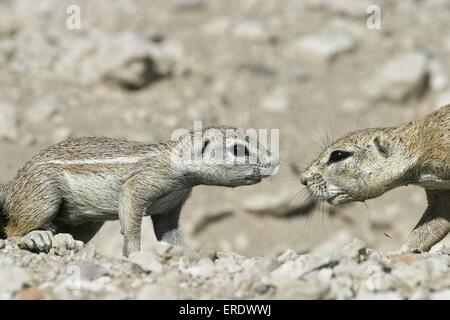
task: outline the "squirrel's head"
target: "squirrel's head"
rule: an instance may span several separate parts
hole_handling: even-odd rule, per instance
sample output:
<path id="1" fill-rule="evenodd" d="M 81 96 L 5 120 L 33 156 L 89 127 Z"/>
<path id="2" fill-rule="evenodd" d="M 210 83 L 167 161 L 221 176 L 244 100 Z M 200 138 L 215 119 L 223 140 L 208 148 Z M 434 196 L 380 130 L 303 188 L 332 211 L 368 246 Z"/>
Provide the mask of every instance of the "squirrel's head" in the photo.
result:
<path id="1" fill-rule="evenodd" d="M 201 184 L 235 187 L 245 185 L 251 185 L 259 182 L 264 178 L 275 174 L 277 170 L 279 161 L 274 157 L 270 153 L 264 146 L 260 144 L 256 135 L 248 134 L 247 130 L 228 127 L 216 128 L 212 127 L 199 132 L 194 132 L 181 138 L 182 143 L 178 149 L 184 154 L 182 162 L 178 162 L 182 169 L 187 174 L 193 175 L 196 183 Z"/>
<path id="2" fill-rule="evenodd" d="M 334 204 L 340 204 L 355 201 L 362 201 L 376 197 L 397 186 L 401 178 L 409 168 L 413 159 L 406 159 L 404 153 L 405 148 L 402 139 L 394 133 L 396 128 L 372 128 L 355 131 L 344 135 L 320 153 L 317 159 L 313 160 L 301 176 L 301 182 L 305 185 L 312 196 L 316 198 Z"/>

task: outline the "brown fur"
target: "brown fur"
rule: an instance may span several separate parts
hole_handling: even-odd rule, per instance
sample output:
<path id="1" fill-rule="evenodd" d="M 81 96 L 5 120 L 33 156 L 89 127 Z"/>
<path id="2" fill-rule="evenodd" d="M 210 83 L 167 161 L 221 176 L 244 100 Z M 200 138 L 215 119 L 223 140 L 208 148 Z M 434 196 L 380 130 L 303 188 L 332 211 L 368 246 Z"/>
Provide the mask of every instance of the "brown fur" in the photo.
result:
<path id="1" fill-rule="evenodd" d="M 6 220 L 5 232 L 8 238 L 23 237 L 32 232 L 31 236 L 22 241 L 26 246 L 41 250 L 49 244 L 47 231 L 69 233 L 77 240 L 88 241 L 93 237 L 105 221 L 119 219 L 124 237 L 123 253 L 126 255 L 139 250 L 142 215 L 151 215 L 157 240 L 163 240 L 176 244 L 182 243 L 178 225 L 180 211 L 194 186 L 201 184 L 234 187 L 257 183 L 266 176 L 263 170 L 277 165 L 262 146 L 252 145 L 242 137 L 236 135 L 231 137 L 231 141 L 225 140 L 225 130 L 236 130 L 232 128 L 208 128 L 203 131 L 203 137 L 198 145 L 192 145 L 192 133 L 174 141 L 152 144 L 117 139 L 98 137 L 71 139 L 52 146 L 36 155 L 20 169 L 11 181 L 0 189 L 0 201 Z M 212 155 L 224 150 L 227 160 L 240 157 L 233 154 L 233 147 L 237 144 L 248 147 L 250 155 L 257 154 L 258 163 L 221 163 Z M 199 153 L 203 158 L 212 160 L 199 162 L 189 156 Z M 35 230 L 46 230 L 42 235 Z"/>
<path id="2" fill-rule="evenodd" d="M 418 185 L 426 189 L 428 201 L 428 208 L 408 239 L 403 249 L 410 252 L 427 251 L 450 232 L 450 105 L 447 105 L 419 120 L 394 128 L 373 128 L 360 130 L 349 133 L 336 140 L 332 145 L 323 150 L 317 159 L 313 160 L 300 178 L 314 197 L 336 204 L 354 201 L 364 201 L 378 196 L 396 187 L 411 184 Z M 338 161 L 330 161 L 331 153 L 339 151 L 349 152 L 350 156 Z"/>

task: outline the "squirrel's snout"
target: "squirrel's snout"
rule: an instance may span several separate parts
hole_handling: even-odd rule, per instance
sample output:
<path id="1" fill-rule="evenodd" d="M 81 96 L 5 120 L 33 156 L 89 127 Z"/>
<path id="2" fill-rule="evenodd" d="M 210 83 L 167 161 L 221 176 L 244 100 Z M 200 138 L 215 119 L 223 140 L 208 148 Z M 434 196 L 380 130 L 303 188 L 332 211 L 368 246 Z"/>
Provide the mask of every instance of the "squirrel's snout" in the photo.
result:
<path id="1" fill-rule="evenodd" d="M 277 167 L 280 163 L 280 161 L 278 157 L 274 157 L 271 159 L 271 163 L 273 167 Z"/>
<path id="2" fill-rule="evenodd" d="M 280 162 L 278 158 L 274 159 L 272 159 L 271 164 L 271 166 L 275 172 L 279 170 L 278 169 L 280 164 Z"/>
<path id="3" fill-rule="evenodd" d="M 305 185 L 303 186 L 308 186 L 308 182 L 309 182 L 312 176 L 310 172 L 308 171 L 303 172 L 300 176 L 300 180 L 301 184 Z"/>
<path id="4" fill-rule="evenodd" d="M 304 175 L 301 175 L 300 178 L 300 182 L 305 186 L 307 186 L 308 182 Z"/>

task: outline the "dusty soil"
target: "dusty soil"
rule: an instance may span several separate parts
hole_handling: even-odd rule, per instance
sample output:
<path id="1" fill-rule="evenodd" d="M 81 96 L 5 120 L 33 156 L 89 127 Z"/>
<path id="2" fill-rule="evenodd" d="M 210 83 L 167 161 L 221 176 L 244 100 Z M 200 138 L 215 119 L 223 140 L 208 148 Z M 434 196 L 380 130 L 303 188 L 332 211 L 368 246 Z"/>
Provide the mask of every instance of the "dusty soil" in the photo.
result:
<path id="1" fill-rule="evenodd" d="M 316 255 L 321 262 L 303 275 L 299 262 L 291 262 L 297 281 L 323 281 L 328 289 L 309 292 L 305 283 L 280 290 L 280 283 L 250 281 L 242 291 L 237 290 L 236 282 L 226 282 L 233 272 L 215 271 L 219 260 L 203 260 L 210 274 L 221 274 L 197 279 L 180 271 L 182 260 L 173 258 L 158 275 L 137 269 L 130 262 L 119 260 L 122 242 L 117 223 L 108 223 L 91 243 L 99 254 L 86 260 L 89 270 L 102 263 L 110 268 L 100 290 L 69 292 L 56 290 L 59 275 L 77 256 L 34 255 L 11 248 L 0 252 L 6 266 L 17 265 L 32 277 L 16 286 L 5 298 L 16 296 L 23 284 L 39 288 L 47 298 L 80 297 L 112 297 L 105 288 L 110 284 L 116 298 L 136 297 L 128 288 L 136 277 L 138 288 L 148 282 L 151 290 L 176 290 L 176 297 L 257 297 L 252 285 L 269 286 L 263 297 L 314 298 L 344 298 L 365 297 L 355 277 L 350 276 L 350 291 L 337 293 L 332 290 L 337 268 L 349 263 L 357 269 L 375 257 L 395 270 L 395 263 L 384 252 L 398 249 L 418 220 L 426 205 L 423 191 L 412 187 L 400 188 L 366 204 L 352 204 L 335 208 L 323 205 L 286 216 L 280 214 L 280 207 L 295 203 L 301 209 L 307 201 L 297 173 L 322 149 L 321 145 L 350 130 L 371 126 L 393 126 L 420 117 L 450 101 L 448 77 L 450 65 L 448 26 L 449 1 L 293 1 L 257 0 L 231 1 L 174 0 L 164 1 L 106 1 L 16 0 L 0 2 L 0 149 L 3 156 L 0 162 L 1 182 L 7 182 L 36 151 L 64 138 L 94 135 L 129 138 L 151 142 L 168 140 L 176 128 L 193 128 L 193 121 L 202 120 L 204 125 L 223 124 L 256 128 L 279 129 L 281 166 L 279 174 L 257 185 L 243 188 L 197 187 L 182 211 L 182 227 L 189 245 L 195 249 L 219 250 L 228 259 L 237 259 L 243 278 L 266 277 L 274 270 L 264 264 L 290 249 L 297 253 L 288 260 L 296 261 L 300 253 Z M 440 263 L 436 278 L 425 273 L 423 283 L 402 285 L 393 284 L 382 290 L 366 288 L 370 294 L 395 291 L 393 297 L 432 297 L 432 291 L 448 288 L 448 255 L 443 252 L 407 258 L 409 268 L 425 268 L 428 263 Z M 352 242 L 353 238 L 361 239 L 375 251 L 355 260 L 347 256 L 334 265 L 332 253 Z M 381 7 L 381 30 L 368 30 L 366 9 L 371 3 Z M 81 9 L 81 29 L 67 29 L 68 6 L 76 4 Z M 264 215 L 250 212 L 247 203 L 258 196 L 269 205 L 279 202 Z M 144 228 L 144 251 L 151 251 L 156 241 L 148 218 Z M 407 65 L 411 55 L 418 56 L 421 67 Z M 187 285 L 172 288 L 178 277 L 186 277 Z M 311 35 L 320 48 L 312 49 L 305 44 Z M 199 260 L 193 257 L 186 267 L 194 267 Z M 321 39 L 317 34 L 327 34 L 329 41 Z M 360 277 L 365 282 L 369 273 Z M 205 286 L 212 290 L 197 290 Z"/>

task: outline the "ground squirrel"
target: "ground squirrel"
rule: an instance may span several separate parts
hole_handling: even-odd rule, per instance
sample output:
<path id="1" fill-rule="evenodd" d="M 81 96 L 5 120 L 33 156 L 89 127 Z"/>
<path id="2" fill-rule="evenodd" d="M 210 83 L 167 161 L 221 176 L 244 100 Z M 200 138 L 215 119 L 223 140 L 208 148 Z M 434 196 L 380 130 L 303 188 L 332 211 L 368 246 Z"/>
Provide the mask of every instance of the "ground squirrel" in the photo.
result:
<path id="1" fill-rule="evenodd" d="M 447 105 L 419 120 L 397 127 L 363 129 L 348 133 L 338 139 L 323 151 L 308 167 L 301 176 L 301 181 L 307 188 L 313 197 L 327 201 L 333 204 L 339 204 L 356 201 L 362 201 L 380 196 L 387 191 L 399 186 L 414 184 L 424 188 L 427 196 L 428 206 L 420 220 L 402 248 L 402 252 L 420 252 L 427 251 L 435 244 L 444 238 L 450 232 L 450 105 Z"/>
<path id="2" fill-rule="evenodd" d="M 200 141 L 195 131 L 168 142 L 152 144 L 102 137 L 91 137 L 71 139 L 58 143 L 39 153 L 21 168 L 13 179 L 0 189 L 0 202 L 4 218 L 6 236 L 16 242 L 23 248 L 40 251 L 49 251 L 55 234 L 65 234 L 67 248 L 76 248 L 93 237 L 105 221 L 119 219 L 124 240 L 123 253 L 126 256 L 140 249 L 142 215 L 151 215 L 156 238 L 175 245 L 182 244 L 178 225 L 181 208 L 189 196 L 193 187 L 200 184 L 234 187 L 254 184 L 273 173 L 278 163 L 262 145 L 256 143 L 233 128 L 208 128 L 200 132 Z"/>

